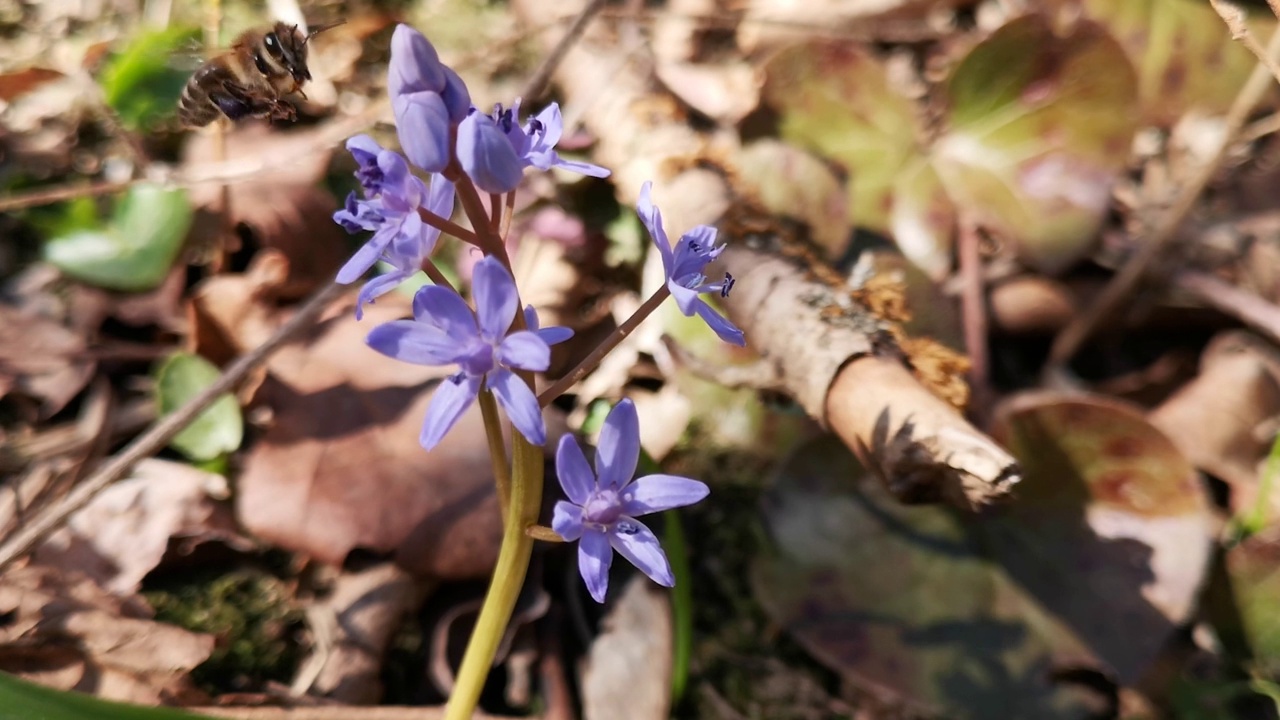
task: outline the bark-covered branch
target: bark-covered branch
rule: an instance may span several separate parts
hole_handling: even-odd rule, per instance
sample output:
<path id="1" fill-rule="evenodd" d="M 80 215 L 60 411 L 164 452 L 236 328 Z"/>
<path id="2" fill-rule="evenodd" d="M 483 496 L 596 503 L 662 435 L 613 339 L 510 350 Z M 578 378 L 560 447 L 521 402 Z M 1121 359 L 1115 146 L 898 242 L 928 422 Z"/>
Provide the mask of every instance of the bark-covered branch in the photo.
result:
<path id="1" fill-rule="evenodd" d="M 1004 494 L 1020 476 L 1015 461 L 1006 451 L 966 421 L 958 411 L 924 387 L 912 373 L 907 356 L 897 344 L 895 326 L 852 300 L 848 288 L 835 287 L 790 253 L 775 252 L 778 239 L 766 230 L 747 234 L 725 218 L 750 214 L 730 182 L 738 141 L 733 133 L 706 133 L 693 129 L 678 101 L 657 86 L 643 41 L 626 42 L 635 33 L 614 33 L 598 20 L 569 52 L 555 75 L 571 123 L 577 117 L 598 138 L 593 159 L 612 169 L 621 201 L 633 205 L 644 180 L 655 181 L 655 201 L 661 206 L 669 231 L 679 232 L 700 223 L 718 224 L 728 247 L 717 263 L 739 280 L 732 295 L 723 303 L 731 319 L 745 331 L 752 347 L 776 368 L 781 387 L 801 404 L 809 414 L 837 434 L 905 501 L 945 498 L 960 505 L 981 506 Z M 584 1 L 517 0 L 513 5 L 528 23 L 544 23 L 550 15 L 575 16 Z M 548 46 L 555 44 L 556 34 L 548 33 Z"/>

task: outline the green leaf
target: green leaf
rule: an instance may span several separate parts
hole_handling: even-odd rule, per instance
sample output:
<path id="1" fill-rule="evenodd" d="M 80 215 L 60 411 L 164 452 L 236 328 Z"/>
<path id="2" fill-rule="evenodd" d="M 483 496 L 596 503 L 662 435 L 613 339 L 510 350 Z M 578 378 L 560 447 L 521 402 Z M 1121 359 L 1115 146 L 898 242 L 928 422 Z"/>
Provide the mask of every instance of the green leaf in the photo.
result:
<path id="1" fill-rule="evenodd" d="M 780 134 L 786 141 L 815 150 L 840 164 L 852 176 L 849 185 L 850 219 L 857 226 L 886 231 L 893 182 L 903 166 L 920 152 L 916 139 L 918 128 L 913 103 L 892 88 L 883 65 L 869 53 L 847 42 L 801 44 L 783 51 L 767 63 L 764 97 L 780 115 Z"/>
<path id="2" fill-rule="evenodd" d="M 1138 94 L 1145 122 L 1169 126 L 1192 109 L 1209 114 L 1224 114 L 1256 64 L 1256 59 L 1241 43 L 1233 41 L 1221 19 L 1208 3 L 1200 0 L 1085 0 L 1082 6 L 1088 15 L 1105 24 L 1124 47 L 1138 71 Z M 1276 22 L 1264 8 L 1249 12 L 1249 28 L 1264 44 Z"/>
<path id="3" fill-rule="evenodd" d="M 171 447 L 195 461 L 209 461 L 236 450 L 243 440 L 243 422 L 239 406 L 233 395 L 228 393 L 222 395 L 190 424 L 170 441 Z M 219 369 L 198 355 L 180 352 L 169 357 L 158 369 L 156 375 L 157 402 L 162 415 L 173 412 L 213 383 L 220 375 Z"/>
<path id="4" fill-rule="evenodd" d="M 94 229 L 73 231 L 50 239 L 44 247 L 45 259 L 68 275 L 93 285 L 118 291 L 143 291 L 155 287 L 165 278 L 181 249 L 192 218 L 192 211 L 182 190 L 164 190 L 158 186 L 137 185 L 117 205 L 111 218 L 105 225 Z"/>
<path id="5" fill-rule="evenodd" d="M 123 52 L 114 55 L 110 58 L 98 78 L 107 103 L 118 115 L 125 126 L 132 130 L 144 129 L 163 117 L 174 112 L 183 88 L 190 76 L 191 72 L 172 67 L 171 59 L 198 37 L 195 30 L 190 28 L 170 28 L 163 30 L 142 32 Z"/>
<path id="6" fill-rule="evenodd" d="M 1089 252 L 1100 224 L 1110 206 L 1110 188 L 1125 164 L 1138 121 L 1137 77 L 1121 46 L 1098 24 L 1086 21 L 1075 24 L 1069 35 L 1059 36 L 1044 17 L 1030 14 L 1006 24 L 973 49 L 953 72 L 947 87 L 950 115 L 947 131 L 934 143 L 929 155 L 944 188 L 961 213 L 980 226 L 1014 241 L 1022 258 L 1044 272 L 1058 272 Z"/>
<path id="7" fill-rule="evenodd" d="M 206 717 L 167 708 L 145 707 L 105 701 L 82 693 L 61 691 L 27 682 L 0 671 L 0 720 L 193 720 Z"/>
<path id="8" fill-rule="evenodd" d="M 836 438 L 822 438 L 800 447 L 770 482 L 762 509 L 772 545 L 752 562 L 753 591 L 768 614 L 817 659 L 850 681 L 952 718 L 1026 718 L 1062 720 L 1096 717 L 1100 696 L 1052 672 L 1063 667 L 1097 669 L 1127 687 L 1155 667 L 1170 638 L 1193 617 L 1212 554 L 1217 525 L 1210 499 L 1193 466 L 1136 406 L 1096 396 L 1040 393 L 1018 396 L 996 408 L 991 435 L 1017 457 L 1024 476 L 1009 501 L 975 514 L 936 505 L 903 505 Z M 1258 605 L 1275 608 L 1276 580 L 1257 592 Z M 1271 625 L 1259 625 L 1265 637 L 1276 638 Z"/>

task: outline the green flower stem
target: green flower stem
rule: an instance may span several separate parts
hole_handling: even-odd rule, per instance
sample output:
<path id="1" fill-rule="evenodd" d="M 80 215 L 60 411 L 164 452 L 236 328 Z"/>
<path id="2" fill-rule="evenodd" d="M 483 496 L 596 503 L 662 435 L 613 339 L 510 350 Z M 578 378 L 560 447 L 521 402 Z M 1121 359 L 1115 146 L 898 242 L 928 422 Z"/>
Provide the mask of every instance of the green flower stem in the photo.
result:
<path id="1" fill-rule="evenodd" d="M 671 293 L 665 282 L 636 312 L 614 331 L 608 338 L 577 365 L 572 371 L 555 382 L 538 396 L 539 404 L 544 407 L 566 391 L 598 365 L 601 360 L 635 330 L 638 325 L 652 313 Z"/>
<path id="2" fill-rule="evenodd" d="M 491 391 L 485 389 L 479 394 L 478 401 L 482 414 L 491 462 L 495 479 L 502 517 L 507 518 L 509 513 L 511 494 L 511 478 L 506 455 L 505 443 L 502 434 L 502 426 L 495 399 Z"/>
<path id="3" fill-rule="evenodd" d="M 445 710 L 445 720 L 468 720 L 472 717 L 501 640 L 507 628 L 526 575 L 534 541 L 524 530 L 537 522 L 541 504 L 543 477 L 543 457 L 541 449 L 531 445 L 518 433 L 514 433 L 514 475 L 511 490 L 511 501 L 504 525 L 503 538 L 494 574 L 476 624 L 468 643 L 454 688 Z"/>

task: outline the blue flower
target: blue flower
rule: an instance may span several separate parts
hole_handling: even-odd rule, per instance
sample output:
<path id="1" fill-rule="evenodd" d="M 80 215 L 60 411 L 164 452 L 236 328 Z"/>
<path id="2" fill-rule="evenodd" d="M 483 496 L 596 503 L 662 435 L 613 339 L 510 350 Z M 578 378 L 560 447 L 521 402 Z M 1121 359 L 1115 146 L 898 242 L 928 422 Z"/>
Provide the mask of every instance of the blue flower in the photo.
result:
<path id="1" fill-rule="evenodd" d="M 500 194 L 512 191 L 519 185 L 523 172 L 523 166 L 505 133 L 493 118 L 473 109 L 471 113 L 461 122 L 458 129 L 457 146 L 458 159 L 465 172 L 480 189 L 487 193 Z"/>
<path id="2" fill-rule="evenodd" d="M 352 137 L 347 141 L 346 146 L 351 153 L 358 166 L 355 176 L 359 181 L 367 197 L 372 197 L 380 194 L 385 176 L 385 171 L 379 161 L 380 154 L 387 152 L 372 138 L 364 133 Z"/>
<path id="3" fill-rule="evenodd" d="M 593 472 L 576 440 L 570 435 L 563 436 L 557 449 L 556 468 L 560 484 L 569 500 L 556 502 L 551 528 L 568 542 L 579 541 L 579 569 L 590 594 L 598 602 L 604 602 L 608 585 L 608 573 L 615 550 L 658 584 L 671 588 L 675 580 L 666 556 L 653 532 L 635 517 L 689 505 L 704 499 L 710 492 L 704 483 L 680 476 L 655 474 L 633 480 L 640 452 L 638 417 L 632 401 L 624 399 L 610 412 L 601 429 Z"/>
<path id="4" fill-rule="evenodd" d="M 458 157 L 465 171 L 483 191 L 499 194 L 512 191 L 519 185 L 524 167 L 534 167 L 544 171 L 557 167 L 595 177 L 607 177 L 611 171 L 596 165 L 562 159 L 554 149 L 563 132 L 563 121 L 558 104 L 553 103 L 521 127 L 518 122 L 520 101 L 518 99 L 511 108 L 505 109 L 498 104 L 491 115 L 482 114 L 473 108 L 459 126 Z"/>
<path id="5" fill-rule="evenodd" d="M 351 233 L 372 229 L 375 233 L 338 272 L 337 281 L 344 284 L 355 282 L 381 259 L 395 269 L 372 280 L 361 289 L 357 299 L 356 318 L 362 318 L 364 304 L 384 294 L 418 271 L 433 251 L 441 231 L 423 222 L 419 213 L 419 208 L 446 218 L 453 212 L 454 186 L 439 174 L 432 175 L 430 188 L 409 172 L 405 159 L 397 153 L 383 149 L 368 136 L 356 136 L 348 144 L 361 168 L 356 172 L 371 197 L 360 201 L 350 193 L 343 210 L 334 213 L 334 219 Z M 370 191 L 371 187 L 378 189 L 376 196 Z"/>
<path id="6" fill-rule="evenodd" d="M 400 143 L 410 162 L 428 172 L 443 172 L 450 159 L 450 130 L 465 117 L 470 107 L 470 96 L 465 84 L 457 73 L 440 62 L 436 50 L 419 31 L 400 23 L 394 32 L 391 44 L 391 55 L 388 72 L 388 92 L 391 98 Z"/>
<path id="7" fill-rule="evenodd" d="M 536 313 L 525 312 L 532 329 L 508 333 L 517 308 L 517 293 L 514 281 L 498 259 L 487 257 L 478 263 L 473 274 L 473 296 L 477 307 L 474 312 L 456 292 L 439 286 L 425 286 L 416 293 L 413 304 L 414 318 L 382 324 L 370 332 L 366 342 L 380 353 L 407 362 L 426 365 L 460 365 L 460 371 L 439 384 L 431 401 L 420 437 L 421 446 L 429 450 L 438 444 L 484 388 L 491 390 L 514 426 L 533 446 L 545 444 L 545 428 L 539 404 L 531 388 L 511 370 L 545 371 L 550 363 L 550 345 L 567 339 L 573 333 L 566 328 L 538 329 Z"/>
<path id="8" fill-rule="evenodd" d="M 724 246 L 715 246 L 717 230 L 709 225 L 700 225 L 681 236 L 673 250 L 663 227 L 660 210 L 652 203 L 650 195 L 652 182 L 647 182 L 642 186 L 637 211 L 661 255 L 667 285 L 682 313 L 688 317 L 698 314 L 723 341 L 739 346 L 746 345 L 743 332 L 709 306 L 699 295 L 708 292 L 715 292 L 726 298 L 736 281 L 726 272 L 723 282 L 707 283 L 703 272 L 706 266 L 723 252 Z"/>

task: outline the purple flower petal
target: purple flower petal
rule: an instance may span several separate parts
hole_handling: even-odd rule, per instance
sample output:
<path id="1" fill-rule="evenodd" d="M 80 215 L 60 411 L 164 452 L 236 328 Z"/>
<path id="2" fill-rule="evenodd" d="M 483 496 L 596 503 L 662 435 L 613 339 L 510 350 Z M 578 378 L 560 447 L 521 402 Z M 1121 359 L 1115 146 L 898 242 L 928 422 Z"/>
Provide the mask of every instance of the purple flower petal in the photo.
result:
<path id="1" fill-rule="evenodd" d="M 393 97 L 407 93 L 423 91 L 441 92 L 446 85 L 445 67 L 439 60 L 438 53 L 424 35 L 408 25 L 399 24 L 394 31 L 391 43 L 391 55 L 388 71 L 388 92 Z"/>
<path id="2" fill-rule="evenodd" d="M 333 220 L 344 227 L 348 233 L 353 233 L 378 229 L 384 223 L 384 218 L 381 212 L 381 205 L 380 201 L 358 200 L 353 192 L 347 196 L 343 209 L 336 211 L 333 215 Z"/>
<path id="3" fill-rule="evenodd" d="M 439 286 L 429 285 L 421 288 L 415 293 L 413 304 L 413 312 L 416 321 L 437 328 L 458 342 L 469 344 L 480 338 L 474 314 L 464 300 L 455 291 Z"/>
<path id="4" fill-rule="evenodd" d="M 376 162 L 377 156 L 384 149 L 372 137 L 366 134 L 357 134 L 348 139 L 345 146 L 352 154 L 358 163 L 362 165 L 371 162 Z"/>
<path id="5" fill-rule="evenodd" d="M 371 348 L 387 356 L 406 362 L 425 365 L 451 365 L 464 356 L 468 348 L 438 328 L 407 320 L 399 320 L 382 324 L 370 331 L 366 341 Z"/>
<path id="6" fill-rule="evenodd" d="M 551 528 L 567 542 L 572 542 L 577 540 L 583 535 L 584 529 L 582 508 L 570 502 L 558 501 L 554 507 Z"/>
<path id="7" fill-rule="evenodd" d="M 442 381 L 437 387 L 431 399 L 420 436 L 420 443 L 428 452 L 438 444 L 477 397 L 480 388 L 481 378 L 455 375 Z"/>
<path id="8" fill-rule="evenodd" d="M 538 372 L 546 371 L 550 364 L 550 348 L 538 333 L 524 331 L 520 331 L 507 336 L 499 345 L 496 357 L 500 363 L 509 367 Z"/>
<path id="9" fill-rule="evenodd" d="M 372 196 L 380 192 L 384 178 L 384 174 L 378 163 L 378 156 L 384 150 L 374 139 L 367 135 L 359 134 L 348 139 L 346 146 L 359 166 L 355 174 L 366 194 Z"/>
<path id="10" fill-rule="evenodd" d="M 713 226 L 700 225 L 683 234 L 674 251 L 673 266 L 670 275 L 678 281 L 690 276 L 702 274 L 706 265 L 723 251 L 723 247 L 716 248 L 715 243 L 718 232 Z"/>
<path id="11" fill-rule="evenodd" d="M 393 95 L 392 101 L 399 140 L 405 154 L 414 165 L 428 172 L 442 172 L 450 160 L 450 126 L 449 113 L 444 101 L 439 94 L 430 92 L 416 92 L 402 95 Z"/>
<path id="12" fill-rule="evenodd" d="M 637 411 L 631 400 L 623 398 L 610 412 L 603 424 L 599 435 L 595 464 L 600 488 L 620 489 L 632 479 L 638 462 L 640 450 L 640 442 Z"/>
<path id="13" fill-rule="evenodd" d="M 358 294 L 355 315 L 357 320 L 361 320 L 363 315 L 363 304 L 368 303 L 373 303 L 375 299 L 394 289 L 397 285 L 410 276 L 412 272 L 396 270 L 377 277 L 371 280 L 362 287 Z"/>
<path id="14" fill-rule="evenodd" d="M 673 267 L 673 252 L 667 235 L 662 225 L 662 216 L 660 211 L 651 199 L 651 189 L 652 183 L 647 181 L 643 184 L 637 206 L 637 213 L 648 230 L 654 245 L 660 252 L 666 277 L 670 278 Z"/>
<path id="15" fill-rule="evenodd" d="M 642 523 L 632 518 L 623 517 L 609 529 L 609 541 L 612 548 L 643 572 L 655 582 L 666 587 L 674 587 L 675 580 L 666 556 L 658 540 L 651 530 Z"/>
<path id="16" fill-rule="evenodd" d="M 531 304 L 524 308 L 524 316 L 527 329 L 535 333 L 549 346 L 563 342 L 573 337 L 574 333 L 572 329 L 561 326 L 554 326 L 547 328 L 541 328 L 539 319 L 536 310 Z"/>
<path id="17" fill-rule="evenodd" d="M 526 328 L 531 331 L 537 331 L 540 327 L 540 321 L 535 308 L 531 305 L 526 305 L 523 311 Z"/>
<path id="18" fill-rule="evenodd" d="M 562 159 L 557 153 L 552 164 L 555 167 L 592 177 L 603 178 L 611 176 L 611 171 L 601 166 L 584 162 Z"/>
<path id="19" fill-rule="evenodd" d="M 699 297 L 698 290 L 686 287 L 673 280 L 669 280 L 667 285 L 680 310 L 685 316 L 690 317 L 696 312 L 697 305 L 701 303 L 705 304 Z"/>
<path id="20" fill-rule="evenodd" d="M 535 116 L 535 121 L 542 126 L 543 130 L 539 145 L 548 148 L 552 148 L 557 144 L 563 133 L 563 119 L 558 103 L 553 102 Z M 532 121 L 529 126 L 535 126 Z"/>
<path id="21" fill-rule="evenodd" d="M 745 337 L 743 332 L 728 320 L 719 314 L 704 301 L 699 300 L 695 308 L 696 312 L 723 341 L 741 347 L 745 346 Z"/>
<path id="22" fill-rule="evenodd" d="M 523 174 L 523 165 L 503 131 L 491 117 L 475 110 L 463 120 L 458 127 L 457 150 L 458 158 L 463 168 L 479 188 L 486 192 L 498 194 L 513 191 L 519 184 Z"/>
<path id="23" fill-rule="evenodd" d="M 495 342 L 502 338 L 509 330 L 518 308 L 518 293 L 511 275 L 498 259 L 489 255 L 477 264 L 473 270 L 473 298 L 476 304 L 476 311 L 481 335 L 487 342 Z"/>
<path id="24" fill-rule="evenodd" d="M 499 370 L 486 375 L 486 386 L 491 389 L 513 425 L 533 446 L 543 446 L 546 441 L 545 425 L 536 396 L 524 381 L 509 370 Z"/>
<path id="25" fill-rule="evenodd" d="M 567 433 L 559 441 L 556 457 L 556 471 L 562 489 L 570 500 L 579 505 L 584 505 L 596 487 L 595 476 L 575 438 Z"/>
<path id="26" fill-rule="evenodd" d="M 393 237 L 391 235 L 376 237 L 365 243 L 343 266 L 339 271 L 336 280 L 339 284 L 349 284 L 358 280 L 371 268 L 376 264 L 382 253 Z"/>
<path id="27" fill-rule="evenodd" d="M 444 88 L 440 91 L 447 110 L 449 119 L 451 124 L 458 124 L 466 117 L 471 107 L 471 101 L 467 87 L 461 77 L 446 65 L 444 69 L 446 80 Z"/>
<path id="28" fill-rule="evenodd" d="M 551 327 L 537 330 L 535 333 L 548 346 L 563 342 L 573 337 L 574 331 L 568 327 L 558 326 Z"/>
<path id="29" fill-rule="evenodd" d="M 579 571 L 583 578 L 591 597 L 599 603 L 603 603 L 607 592 L 609 577 L 609 570 L 612 560 L 612 552 L 609 539 L 603 533 L 588 529 L 581 537 L 579 548 Z"/>
<path id="30" fill-rule="evenodd" d="M 455 186 L 442 175 L 436 174 L 431 177 L 431 184 L 424 207 L 427 211 L 448 220 L 453 212 L 455 196 Z M 440 230 L 432 228 L 438 236 Z"/>
<path id="31" fill-rule="evenodd" d="M 637 479 L 624 488 L 622 496 L 622 512 L 632 517 L 689 505 L 699 502 L 709 494 L 709 488 L 702 482 L 679 476 L 660 474 L 654 474 Z"/>

